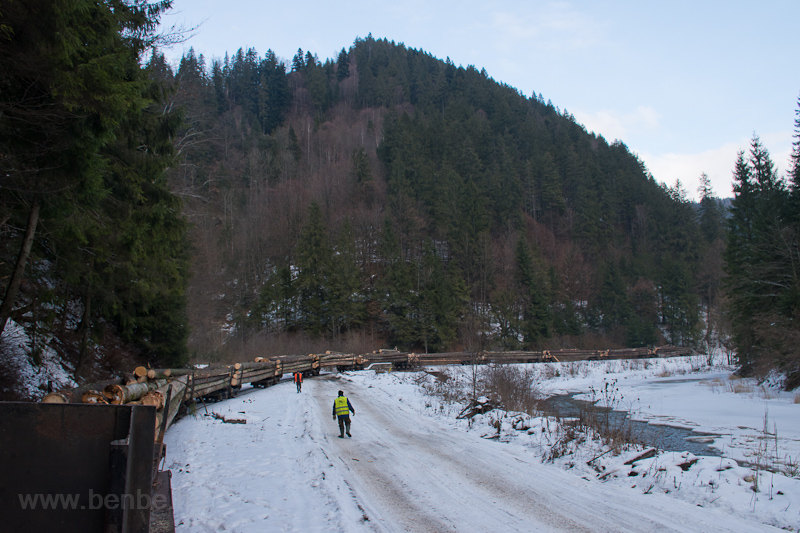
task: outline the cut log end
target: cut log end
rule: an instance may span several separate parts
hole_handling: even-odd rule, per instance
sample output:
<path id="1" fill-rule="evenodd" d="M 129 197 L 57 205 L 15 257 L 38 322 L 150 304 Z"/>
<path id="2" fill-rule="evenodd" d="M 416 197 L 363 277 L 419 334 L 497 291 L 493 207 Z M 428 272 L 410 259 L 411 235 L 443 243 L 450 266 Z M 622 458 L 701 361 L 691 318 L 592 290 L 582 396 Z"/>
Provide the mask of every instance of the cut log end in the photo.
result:
<path id="1" fill-rule="evenodd" d="M 107 404 L 108 402 L 104 394 L 98 391 L 94 390 L 89 390 L 82 393 L 81 399 L 83 403 L 98 404 Z"/>
<path id="2" fill-rule="evenodd" d="M 67 396 L 59 392 L 48 393 L 42 400 L 41 403 L 57 403 L 62 404 L 69 403 L 69 400 Z"/>
<path id="3" fill-rule="evenodd" d="M 161 392 L 153 390 L 149 392 L 142 397 L 141 400 L 142 405 L 154 406 L 158 411 L 164 407 L 164 396 Z"/>
<path id="4" fill-rule="evenodd" d="M 104 395 L 110 403 L 115 404 L 122 404 L 124 400 L 124 390 L 122 386 L 118 385 L 108 385 L 103 391 Z"/>

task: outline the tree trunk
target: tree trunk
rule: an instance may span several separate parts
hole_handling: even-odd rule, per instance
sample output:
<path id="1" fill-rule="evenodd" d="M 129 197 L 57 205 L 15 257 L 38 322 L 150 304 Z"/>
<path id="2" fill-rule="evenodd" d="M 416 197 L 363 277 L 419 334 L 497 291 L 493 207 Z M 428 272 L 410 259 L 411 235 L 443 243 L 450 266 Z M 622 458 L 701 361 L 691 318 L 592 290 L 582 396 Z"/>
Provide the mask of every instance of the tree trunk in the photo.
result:
<path id="1" fill-rule="evenodd" d="M 90 328 L 91 304 L 91 282 L 87 278 L 84 296 L 84 310 L 82 320 L 78 328 L 80 335 L 80 347 L 77 364 L 76 365 L 75 374 L 79 376 L 83 362 L 84 363 L 88 349 Z"/>
<path id="2" fill-rule="evenodd" d="M 26 231 L 23 240 L 21 248 L 14 271 L 7 287 L 3 301 L 0 305 L 0 333 L 1 335 L 10 316 L 20 288 L 26 264 L 31 251 L 40 210 L 40 206 L 38 198 L 32 204 L 29 216 Z"/>

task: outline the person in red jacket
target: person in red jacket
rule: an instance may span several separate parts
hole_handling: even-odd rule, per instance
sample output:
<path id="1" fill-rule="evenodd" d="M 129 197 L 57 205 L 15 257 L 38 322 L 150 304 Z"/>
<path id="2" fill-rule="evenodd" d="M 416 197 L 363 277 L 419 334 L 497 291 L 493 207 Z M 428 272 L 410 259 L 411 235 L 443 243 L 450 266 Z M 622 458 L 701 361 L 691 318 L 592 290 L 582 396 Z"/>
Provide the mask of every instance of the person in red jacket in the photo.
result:
<path id="1" fill-rule="evenodd" d="M 294 381 L 296 384 L 298 394 L 299 392 L 300 394 L 301 390 L 303 378 L 302 372 L 295 372 L 294 375 Z"/>

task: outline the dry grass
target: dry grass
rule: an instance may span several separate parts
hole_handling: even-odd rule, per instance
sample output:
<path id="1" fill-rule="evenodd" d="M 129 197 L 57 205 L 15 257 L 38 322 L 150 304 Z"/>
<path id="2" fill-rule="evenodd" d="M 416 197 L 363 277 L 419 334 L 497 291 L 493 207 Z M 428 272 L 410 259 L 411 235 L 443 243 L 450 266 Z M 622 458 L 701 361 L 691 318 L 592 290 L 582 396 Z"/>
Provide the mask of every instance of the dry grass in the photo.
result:
<path id="1" fill-rule="evenodd" d="M 563 446 L 554 446 L 550 453 L 555 457 L 567 450 L 569 442 L 576 440 L 583 440 L 592 435 L 618 451 L 632 444 L 641 443 L 641 437 L 629 418 L 612 416 L 610 411 L 621 407 L 623 399 L 616 385 L 616 381 L 607 382 L 604 387 L 596 392 L 594 399 L 600 405 L 607 406 L 611 409 L 598 409 L 589 402 L 580 412 L 576 420 L 565 421 L 555 412 L 548 412 L 546 404 L 540 401 L 541 396 L 535 382 L 536 374 L 528 367 L 498 365 L 486 367 L 482 372 L 483 395 L 499 399 L 505 410 L 552 417 L 560 420 L 564 433 L 559 437 L 559 441 Z M 581 373 L 581 365 L 565 365 L 565 371 Z M 625 410 L 631 410 L 629 405 Z"/>
<path id="2" fill-rule="evenodd" d="M 759 396 L 763 399 L 769 400 L 771 399 L 775 399 L 779 397 L 778 393 L 774 391 L 774 390 L 762 385 L 759 391 Z"/>
<path id="3" fill-rule="evenodd" d="M 796 392 L 794 396 L 794 404 L 800 404 L 800 392 Z"/>
<path id="4" fill-rule="evenodd" d="M 453 379 L 446 371 L 440 371 L 438 372 L 421 372 L 416 375 L 415 380 L 416 384 L 424 389 L 428 395 L 439 397 L 443 402 L 450 403 L 458 402 L 464 399 L 463 392 L 460 385 L 457 380 Z M 431 382 L 430 377 L 434 378 Z"/>
<path id="5" fill-rule="evenodd" d="M 754 393 L 754 386 L 751 382 L 742 380 L 735 381 L 728 381 L 728 391 L 737 394 Z"/>
<path id="6" fill-rule="evenodd" d="M 538 411 L 538 403 L 541 396 L 536 385 L 533 372 L 527 366 L 523 367 L 504 365 L 489 365 L 483 369 L 482 379 L 485 389 L 484 394 L 499 398 L 505 410 L 523 412 L 532 415 Z"/>

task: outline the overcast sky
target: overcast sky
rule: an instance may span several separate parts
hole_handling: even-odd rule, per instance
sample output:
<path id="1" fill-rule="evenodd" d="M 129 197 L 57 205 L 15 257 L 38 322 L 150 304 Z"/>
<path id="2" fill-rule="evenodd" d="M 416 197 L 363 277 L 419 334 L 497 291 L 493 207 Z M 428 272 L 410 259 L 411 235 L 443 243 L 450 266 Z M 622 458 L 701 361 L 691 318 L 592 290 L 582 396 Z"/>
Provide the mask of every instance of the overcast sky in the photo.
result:
<path id="1" fill-rule="evenodd" d="M 164 51 L 174 63 L 189 46 L 208 60 L 252 46 L 262 58 L 269 48 L 289 62 L 299 48 L 317 54 L 321 60 L 334 58 L 358 37 L 386 38 L 462 66 L 472 65 L 529 96 L 535 91 L 562 110 L 567 109 L 588 130 L 602 135 L 610 142 L 618 138 L 643 160 L 657 181 L 673 185 L 680 180 L 690 197 L 695 197 L 700 173 L 708 173 L 718 197 L 732 196 L 731 177 L 738 150 L 747 150 L 752 136 L 757 133 L 783 175 L 787 169 L 800 90 L 800 0 L 727 1 L 673 0 L 666 2 L 607 0 L 578 1 L 508 0 L 405 0 L 270 2 L 255 0 L 174 0 L 172 13 L 163 18 L 164 23 L 200 27 L 187 42 Z"/>

